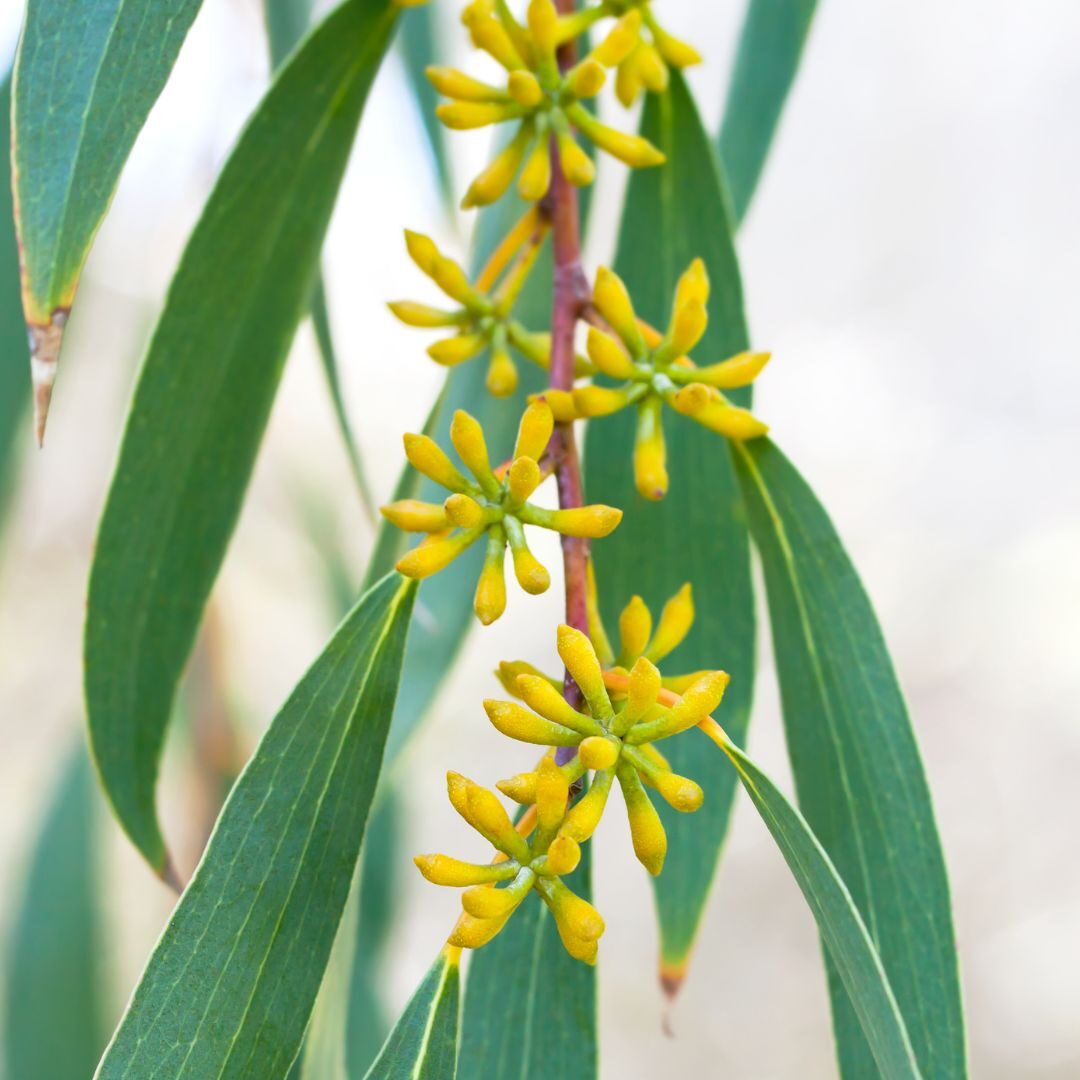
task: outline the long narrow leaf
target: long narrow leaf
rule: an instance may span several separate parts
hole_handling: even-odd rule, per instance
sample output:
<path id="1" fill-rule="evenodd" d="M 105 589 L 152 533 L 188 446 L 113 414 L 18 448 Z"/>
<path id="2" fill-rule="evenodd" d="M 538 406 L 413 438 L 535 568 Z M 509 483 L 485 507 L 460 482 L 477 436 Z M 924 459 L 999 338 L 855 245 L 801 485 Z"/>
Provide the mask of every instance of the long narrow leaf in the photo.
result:
<path id="1" fill-rule="evenodd" d="M 97 892 L 100 810 L 88 756 L 80 745 L 64 768 L 33 851 L 20 908 L 13 927 L 9 966 L 5 974 L 4 1058 L 8 1080 L 84 1080 L 90 1074 L 107 1038 L 108 1008 L 105 1003 L 103 962 L 107 954 L 103 939 Z"/>
<path id="2" fill-rule="evenodd" d="M 795 78 L 818 0 L 748 0 L 748 9 L 739 40 L 735 65 L 729 85 L 719 139 L 720 152 L 730 187 L 735 222 L 740 222 L 745 215 L 762 174 L 784 105 Z"/>
<path id="3" fill-rule="evenodd" d="M 159 1080 L 258 1077 L 269 1080 L 285 1076 L 299 1050 L 345 903 L 379 773 L 416 587 L 391 574 L 365 594 L 279 712 L 230 795 L 203 860 L 158 943 L 96 1076 L 103 1080 L 152 1076 Z"/>
<path id="4" fill-rule="evenodd" d="M 874 941 L 897 998 L 925 1076 L 957 1079 L 966 1075 L 964 1029 L 946 869 L 921 760 L 896 676 L 872 607 L 829 518 L 806 482 L 772 442 L 759 440 L 739 447 L 735 457 L 753 536 L 763 561 L 788 743 L 800 807 L 848 887 Z M 832 965 L 829 982 L 843 1076 L 862 1077 L 872 1070 L 869 1048 L 856 1019 L 856 1009 Z"/>
<path id="5" fill-rule="evenodd" d="M 609 626 L 615 625 L 620 609 L 637 593 L 656 611 L 686 580 L 693 584 L 697 616 L 692 634 L 667 663 L 671 672 L 722 667 L 734 676 L 722 713 L 726 728 L 739 740 L 746 730 L 753 687 L 755 621 L 748 538 L 741 499 L 724 440 L 671 411 L 665 418 L 672 474 L 671 491 L 660 503 L 647 502 L 636 493 L 632 472 L 633 418 L 624 413 L 589 426 L 586 438 L 586 483 L 589 497 L 624 508 L 624 521 L 612 536 L 593 546 L 602 611 Z M 740 277 L 725 211 L 726 199 L 715 155 L 684 81 L 675 75 L 668 95 L 651 97 L 645 109 L 642 132 L 668 155 L 664 167 L 632 174 L 616 262 L 643 319 L 665 326 L 676 279 L 696 256 L 704 258 L 712 284 L 709 331 L 694 355 L 703 363 L 722 359 L 748 346 Z M 734 778 L 721 761 L 703 759 L 683 740 L 674 740 L 670 751 L 674 769 L 696 778 L 707 792 L 704 807 L 695 815 L 680 815 L 661 806 L 670 844 L 664 872 L 655 882 L 662 938 L 663 976 L 672 991 L 682 979 L 723 842 L 734 792 Z"/>
<path id="6" fill-rule="evenodd" d="M 15 69 L 13 153 L 18 230 L 21 244 L 23 300 L 31 341 L 38 439 L 43 435 L 63 330 L 93 238 L 105 214 L 133 144 L 169 75 L 202 0 L 175 0 L 167 4 L 149 0 L 30 0 Z"/>
<path id="7" fill-rule="evenodd" d="M 904 1022 L 874 944 L 846 886 L 805 820 L 754 762 L 730 740 L 718 732 L 714 736 L 730 759 L 743 785 L 779 847 L 811 909 L 837 973 L 847 991 L 874 1057 L 863 1077 L 879 1075 L 885 1080 L 917 1080 L 921 1075 Z"/>
<path id="8" fill-rule="evenodd" d="M 92 744 L 107 793 L 126 832 L 155 869 L 164 873 L 168 862 L 154 807 L 157 765 L 177 680 L 189 653 L 201 613 L 237 519 L 295 328 L 308 306 L 322 242 L 367 94 L 385 51 L 398 9 L 388 0 L 347 0 L 324 21 L 282 70 L 233 151 L 185 251 L 141 371 L 101 527 L 91 576 L 85 644 L 86 692 Z"/>

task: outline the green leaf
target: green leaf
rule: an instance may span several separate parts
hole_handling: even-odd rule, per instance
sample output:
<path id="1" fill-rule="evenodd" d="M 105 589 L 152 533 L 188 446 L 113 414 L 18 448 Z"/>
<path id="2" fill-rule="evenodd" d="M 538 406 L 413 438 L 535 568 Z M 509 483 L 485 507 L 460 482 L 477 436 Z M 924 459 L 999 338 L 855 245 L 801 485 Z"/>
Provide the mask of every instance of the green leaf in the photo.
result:
<path id="1" fill-rule="evenodd" d="M 435 167 L 441 193 L 448 207 L 455 205 L 453 178 L 449 158 L 445 128 L 436 116 L 435 109 L 440 99 L 425 74 L 425 69 L 439 60 L 436 7 L 433 3 L 409 9 L 403 16 L 400 44 L 408 81 L 413 93 Z"/>
<path id="2" fill-rule="evenodd" d="M 531 1080 L 542 1077 L 556 1077 L 560 1080 L 596 1080 L 597 1066 L 596 969 L 569 956 L 562 944 L 550 912 L 538 897 L 530 896 L 497 937 L 472 956 L 467 979 L 457 1080 Z M 590 847 L 584 847 L 582 863 L 567 884 L 586 899 L 590 898 Z"/>
<path id="3" fill-rule="evenodd" d="M 378 1057 L 366 1075 L 366 1080 L 454 1080 L 457 1049 L 460 993 L 459 950 L 446 947 L 430 969 L 389 1036 Z"/>
<path id="4" fill-rule="evenodd" d="M 264 0 L 263 5 L 272 68 L 276 70 L 281 66 L 310 29 L 314 4 L 314 0 Z"/>
<path id="5" fill-rule="evenodd" d="M 102 968 L 104 953 L 97 892 L 99 806 L 88 756 L 81 744 L 68 760 L 54 792 L 32 854 L 19 910 L 13 928 L 7 973 L 4 1048 L 5 1070 L 9 1080 L 85 1080 L 91 1073 L 108 1035 Z"/>
<path id="6" fill-rule="evenodd" d="M 735 221 L 740 222 L 744 217 L 760 179 L 786 100 L 795 78 L 818 0 L 749 0 L 746 17 L 742 28 L 719 137 L 720 152 L 729 184 Z"/>
<path id="7" fill-rule="evenodd" d="M 228 798 L 205 855 L 159 941 L 96 1076 L 101 1080 L 154 1076 L 158 1080 L 259 1077 L 268 1080 L 285 1076 L 299 1049 L 344 907 L 380 769 L 416 586 L 390 574 L 364 595 L 279 712 Z"/>
<path id="8" fill-rule="evenodd" d="M 880 1075 L 885 1080 L 913 1080 L 921 1075 L 905 1026 L 887 977 L 870 936 L 841 877 L 802 816 L 749 757 L 725 736 L 720 742 L 759 813 L 775 839 L 812 912 L 837 973 L 847 991 L 874 1058 L 860 1076 Z"/>
<path id="9" fill-rule="evenodd" d="M 733 737 L 742 740 L 748 722 L 754 677 L 755 616 L 745 515 L 725 440 L 669 410 L 665 415 L 671 477 L 671 492 L 656 504 L 637 495 L 632 474 L 633 417 L 626 412 L 589 425 L 586 437 L 585 472 L 588 497 L 625 509 L 620 528 L 593 547 L 602 614 L 608 626 L 616 625 L 619 611 L 637 593 L 656 611 L 687 580 L 693 585 L 697 616 L 691 635 L 664 666 L 667 673 L 722 667 L 734 676 L 720 717 Z M 709 331 L 696 353 L 702 363 L 718 361 L 748 346 L 739 271 L 725 214 L 726 198 L 715 154 L 683 79 L 674 73 L 669 94 L 648 98 L 642 132 L 667 154 L 666 166 L 632 173 L 615 266 L 625 279 L 640 315 L 655 325 L 666 325 L 675 282 L 696 255 L 704 258 L 712 284 Z M 686 740 L 673 740 L 670 752 L 673 767 L 699 781 L 707 794 L 701 811 L 685 816 L 660 806 L 670 843 L 663 874 L 654 881 L 661 929 L 663 975 L 674 991 L 685 969 L 723 843 L 734 792 L 734 778 L 721 761 L 702 757 Z"/>
<path id="10" fill-rule="evenodd" d="M 323 22 L 281 71 L 233 151 L 193 233 L 171 287 L 140 374 L 101 526 L 91 575 L 85 643 L 85 683 L 92 744 L 104 784 L 121 824 L 155 869 L 164 873 L 168 862 L 153 806 L 157 765 L 177 680 L 188 656 L 203 608 L 237 519 L 295 328 L 308 307 L 322 242 L 366 97 L 387 45 L 398 9 L 388 0 L 347 0 Z"/>
<path id="11" fill-rule="evenodd" d="M 870 602 L 828 516 L 809 487 L 774 444 L 762 438 L 735 448 L 737 472 L 749 511 L 752 534 L 763 562 L 788 742 L 800 807 L 849 889 L 869 929 L 904 1016 L 921 1068 L 927 1077 L 953 1078 L 966 1076 L 964 1029 L 947 876 L 922 763 L 896 676 Z M 847 992 L 831 965 L 830 986 L 842 1074 L 859 1078 L 871 1072 L 870 1050 L 860 1030 Z"/>
<path id="12" fill-rule="evenodd" d="M 143 0 L 29 0 L 15 71 L 13 151 L 18 230 L 23 252 L 22 279 L 25 316 L 30 329 L 38 438 L 42 438 L 64 326 L 90 246 L 112 198 L 122 168 L 150 110 L 166 81 L 202 0 L 175 0 L 167 5 Z"/>

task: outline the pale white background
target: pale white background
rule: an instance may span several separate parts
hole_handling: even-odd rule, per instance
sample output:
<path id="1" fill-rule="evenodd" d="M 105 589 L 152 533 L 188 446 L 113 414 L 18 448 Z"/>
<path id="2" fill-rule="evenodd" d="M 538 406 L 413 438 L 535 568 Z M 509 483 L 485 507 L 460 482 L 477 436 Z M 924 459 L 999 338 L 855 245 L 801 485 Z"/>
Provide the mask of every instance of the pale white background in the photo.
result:
<path id="1" fill-rule="evenodd" d="M 952 875 L 974 1075 L 992 1080 L 1047 1080 L 1080 1076 L 1080 873 L 1074 829 L 1079 816 L 1080 501 L 1077 495 L 1080 304 L 1080 125 L 1080 8 L 1066 0 L 915 0 L 898 6 L 824 0 L 764 183 L 739 241 L 754 341 L 777 355 L 758 392 L 759 410 L 824 498 L 864 576 L 893 649 L 925 756 Z M 137 146 L 89 266 L 56 396 L 47 450 L 28 456 L 0 571 L 0 921 L 9 924 L 29 840 L 59 758 L 80 723 L 80 636 L 87 566 L 134 367 L 180 249 L 235 134 L 266 84 L 256 0 L 207 0 L 169 85 Z M 741 800 L 689 980 L 671 1018 L 675 1040 L 662 1036 L 650 891 L 618 827 L 597 843 L 599 904 L 608 918 L 601 972 L 603 1076 L 704 1075 L 760 1080 L 835 1076 L 818 948 L 811 919 L 753 810 Z M 317 557 L 300 521 L 303 500 L 323 505 L 359 571 L 372 537 L 356 507 L 306 329 L 300 333 L 244 514 L 214 601 L 225 631 L 230 701 L 255 733 L 324 641 L 331 619 L 319 599 Z M 461 252 L 464 243 L 440 214 L 415 116 L 395 58 L 375 88 L 327 247 L 330 291 L 349 404 L 378 493 L 387 496 L 400 465 L 399 431 L 419 425 L 439 379 L 414 335 L 393 323 L 381 302 L 419 289 L 399 239 L 402 225 L 431 230 Z M 407 851 L 467 848 L 466 830 L 445 807 L 440 773 L 451 765 L 490 781 L 521 768 L 521 754 L 491 734 L 478 706 L 502 655 L 549 659 L 558 590 L 538 602 L 515 596 L 498 632 L 477 633 L 405 762 L 412 816 L 402 864 L 407 884 L 387 993 L 396 1006 L 408 995 L 453 918 L 455 896 L 424 885 L 408 870 Z M 113 836 L 106 904 L 119 952 L 116 998 L 126 995 L 169 908 L 169 898 Z M 710 125 L 716 126 L 742 4 L 664 0 L 663 17 L 709 57 L 692 79 Z M 751 748 L 788 784 L 769 650 L 765 642 Z M 181 846 L 199 825 L 170 767 L 165 822 Z M 459 141 L 461 182 L 484 158 L 483 138 Z M 590 242 L 590 262 L 610 253 L 612 214 Z M 0 16 L 0 44 L 12 41 L 19 14 L 13 0 Z M 602 180 L 611 195 L 621 184 L 613 169 Z"/>

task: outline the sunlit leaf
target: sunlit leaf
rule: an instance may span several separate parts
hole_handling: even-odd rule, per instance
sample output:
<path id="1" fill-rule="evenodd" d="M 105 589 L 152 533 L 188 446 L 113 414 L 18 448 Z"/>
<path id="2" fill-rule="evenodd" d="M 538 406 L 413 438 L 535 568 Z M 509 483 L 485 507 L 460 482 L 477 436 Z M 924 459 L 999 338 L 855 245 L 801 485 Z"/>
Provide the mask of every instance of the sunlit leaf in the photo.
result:
<path id="1" fill-rule="evenodd" d="M 207 851 L 157 945 L 97 1074 L 100 1080 L 153 1076 L 161 1080 L 284 1076 L 298 1052 L 345 904 L 378 777 L 416 588 L 393 573 L 367 592 L 283 706 L 230 794 Z"/>
<path id="2" fill-rule="evenodd" d="M 752 534 L 763 563 L 789 749 L 801 810 L 847 885 L 879 953 L 907 1025 L 920 1065 L 926 1077 L 957 1078 L 966 1075 L 964 1029 L 946 870 L 923 767 L 896 676 L 870 602 L 828 516 L 800 475 L 770 440 L 755 440 L 738 448 L 735 466 L 749 511 Z M 843 1075 L 862 1078 L 872 1072 L 871 1051 L 860 1029 L 851 1000 L 832 963 L 829 981 Z"/>
<path id="3" fill-rule="evenodd" d="M 688 580 L 693 586 L 697 616 L 691 635 L 664 665 L 671 673 L 721 667 L 734 676 L 722 709 L 726 729 L 739 740 L 746 730 L 753 687 L 755 618 L 745 515 L 725 440 L 671 411 L 665 416 L 672 489 L 660 503 L 647 502 L 636 492 L 632 471 L 633 417 L 626 412 L 590 425 L 586 437 L 585 473 L 588 498 L 624 508 L 621 527 L 593 547 L 602 611 L 608 626 L 617 626 L 618 613 L 636 593 L 656 611 Z M 694 353 L 701 364 L 720 360 L 748 347 L 740 278 L 725 211 L 726 199 L 715 154 L 683 79 L 674 74 L 669 94 L 648 98 L 642 132 L 667 154 L 666 166 L 632 173 L 621 230 L 615 268 L 625 279 L 641 317 L 665 326 L 676 280 L 696 256 L 704 258 L 712 284 L 709 331 Z M 706 791 L 705 805 L 694 815 L 681 815 L 661 805 L 670 844 L 663 874 L 654 881 L 662 936 L 662 973 L 672 991 L 682 978 L 723 843 L 734 792 L 734 778 L 723 762 L 702 756 L 684 740 L 673 740 L 670 751 L 673 768 L 696 779 Z M 745 405 L 744 391 L 732 395 Z"/>
<path id="4" fill-rule="evenodd" d="M 86 693 L 92 744 L 106 790 L 124 828 L 155 869 L 167 873 L 167 858 L 153 806 L 157 765 L 174 691 L 242 503 L 294 331 L 309 304 L 323 239 L 367 94 L 387 45 L 398 9 L 388 0 L 349 0 L 332 13 L 283 68 L 235 147 L 189 241 L 141 370 L 99 534 L 91 580 L 85 644 Z"/>

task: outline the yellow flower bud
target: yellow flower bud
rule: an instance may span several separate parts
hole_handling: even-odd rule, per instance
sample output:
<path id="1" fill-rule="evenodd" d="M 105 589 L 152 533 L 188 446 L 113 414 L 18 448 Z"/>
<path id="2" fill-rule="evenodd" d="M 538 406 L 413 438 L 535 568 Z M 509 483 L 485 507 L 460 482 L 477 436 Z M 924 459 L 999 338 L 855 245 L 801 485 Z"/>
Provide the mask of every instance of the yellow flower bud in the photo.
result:
<path id="1" fill-rule="evenodd" d="M 659 52 L 650 44 L 642 42 L 634 57 L 641 80 L 645 87 L 654 93 L 662 93 L 667 90 L 669 82 L 669 72 Z"/>
<path id="2" fill-rule="evenodd" d="M 557 878 L 549 878 L 540 880 L 539 888 L 557 922 L 563 925 L 571 936 L 586 941 L 597 941 L 605 931 L 604 920 L 596 909 L 589 902 L 578 896 Z"/>
<path id="3" fill-rule="evenodd" d="M 408 253 L 416 265 L 426 274 L 430 277 L 441 255 L 433 240 L 428 236 L 409 230 L 405 230 L 406 245 Z"/>
<path id="4" fill-rule="evenodd" d="M 432 344 L 427 350 L 428 355 L 436 362 L 443 366 L 452 367 L 468 360 L 475 356 L 485 348 L 487 344 L 485 337 L 479 334 L 460 334 L 453 337 L 447 338 Z"/>
<path id="5" fill-rule="evenodd" d="M 694 683 L 673 707 L 657 719 L 638 723 L 625 734 L 626 744 L 635 745 L 670 737 L 697 725 L 717 708 L 731 678 L 721 670 L 707 673 Z"/>
<path id="6" fill-rule="evenodd" d="M 463 528 L 472 529 L 477 528 L 484 522 L 484 510 L 476 500 L 467 495 L 459 493 L 450 496 L 445 502 L 443 508 L 445 516 L 453 525 Z"/>
<path id="7" fill-rule="evenodd" d="M 632 724 L 641 720 L 655 706 L 661 686 L 660 671 L 644 656 L 639 656 L 630 673 L 626 708 L 622 717 L 624 731 Z"/>
<path id="8" fill-rule="evenodd" d="M 434 328 L 456 325 L 459 321 L 459 317 L 456 313 L 444 311 L 424 304 L 408 301 L 395 301 L 388 303 L 389 309 L 399 320 L 407 325 L 420 328 Z"/>
<path id="9" fill-rule="evenodd" d="M 665 155 L 645 138 L 619 131 L 604 124 L 595 118 L 581 104 L 573 104 L 566 109 L 567 116 L 596 146 L 633 168 L 646 168 L 661 165 L 666 161 Z"/>
<path id="10" fill-rule="evenodd" d="M 600 372 L 614 379 L 632 379 L 636 373 L 635 365 L 619 342 L 596 327 L 589 327 L 587 349 L 589 357 Z"/>
<path id="11" fill-rule="evenodd" d="M 575 410 L 578 416 L 585 418 L 598 418 L 614 414 L 629 404 L 630 400 L 627 390 L 620 388 L 610 388 L 597 385 L 590 385 L 574 389 L 572 393 Z"/>
<path id="12" fill-rule="evenodd" d="M 621 648 L 620 661 L 626 665 L 643 654 L 651 636 L 652 628 L 652 616 L 647 606 L 640 596 L 634 595 L 619 616 L 619 629 Z"/>
<path id="13" fill-rule="evenodd" d="M 505 91 L 467 75 L 453 68 L 433 65 L 425 68 L 425 75 L 439 94 L 462 101 L 481 102 L 504 102 L 508 99 Z"/>
<path id="14" fill-rule="evenodd" d="M 566 423 L 578 418 L 573 403 L 573 396 L 570 392 L 552 389 L 548 389 L 543 394 L 531 396 L 530 401 L 541 401 L 546 403 L 552 411 L 554 421 L 558 423 Z"/>
<path id="15" fill-rule="evenodd" d="M 596 771 L 613 768 L 619 756 L 619 746 L 614 740 L 600 736 L 592 736 L 583 740 L 579 748 L 579 754 L 581 761 L 588 769 Z"/>
<path id="16" fill-rule="evenodd" d="M 568 77 L 570 91 L 579 99 L 587 99 L 595 96 L 603 87 L 607 79 L 607 75 L 602 64 L 592 56 L 573 68 Z"/>
<path id="17" fill-rule="evenodd" d="M 706 308 L 700 300 L 694 299 L 678 307 L 674 313 L 668 336 L 668 346 L 672 357 L 681 357 L 688 353 L 699 343 L 705 332 L 708 324 L 708 316 Z"/>
<path id="18" fill-rule="evenodd" d="M 771 358 L 771 352 L 742 352 L 725 361 L 699 369 L 694 372 L 694 377 L 707 385 L 720 389 L 733 389 L 750 385 L 757 377 Z"/>
<path id="19" fill-rule="evenodd" d="M 697 680 L 708 673 L 702 669 L 694 672 L 678 676 L 666 676 L 662 678 L 662 684 L 663 688 L 675 694 L 680 696 L 686 692 Z"/>
<path id="20" fill-rule="evenodd" d="M 505 780 L 499 781 L 496 785 L 500 792 L 521 805 L 530 805 L 536 802 L 537 782 L 537 772 L 517 774 Z"/>
<path id="21" fill-rule="evenodd" d="M 643 82 L 638 64 L 636 63 L 633 50 L 630 55 L 618 65 L 615 87 L 617 98 L 624 107 L 629 108 L 634 104 L 643 89 Z"/>
<path id="22" fill-rule="evenodd" d="M 550 405 L 545 400 L 533 400 L 526 408 L 520 421 L 514 453 L 514 458 L 527 457 L 539 461 L 549 444 L 554 429 L 554 419 Z"/>
<path id="23" fill-rule="evenodd" d="M 630 296 L 622 279 L 612 271 L 604 267 L 600 267 L 597 272 L 594 287 L 594 304 L 599 312 L 635 356 L 641 356 L 645 351 L 645 344 L 638 326 Z"/>
<path id="24" fill-rule="evenodd" d="M 451 442 L 463 462 L 489 494 L 496 492 L 500 488 L 491 469 L 488 452 L 481 425 L 474 417 L 462 410 L 456 410 L 452 420 L 450 430 Z"/>
<path id="25" fill-rule="evenodd" d="M 506 691 L 515 697 L 521 697 L 517 679 L 522 675 L 531 675 L 546 681 L 559 692 L 554 681 L 545 676 L 539 669 L 527 662 L 520 661 L 501 661 L 495 674 Z"/>
<path id="26" fill-rule="evenodd" d="M 508 189 L 519 169 L 533 137 L 532 125 L 526 123 L 517 135 L 472 182 L 462 202 L 463 209 L 490 205 L 499 199 Z"/>
<path id="27" fill-rule="evenodd" d="M 470 308 L 475 308 L 480 303 L 480 299 L 470 285 L 465 271 L 452 259 L 441 257 L 435 261 L 431 271 L 431 276 L 441 290 L 453 299 Z"/>
<path id="28" fill-rule="evenodd" d="M 666 466 L 666 450 L 661 417 L 661 400 L 651 397 L 645 399 L 638 408 L 634 453 L 635 484 L 642 497 L 655 501 L 663 498 L 667 491 L 669 482 Z"/>
<path id="29" fill-rule="evenodd" d="M 676 810 L 685 813 L 695 812 L 702 805 L 704 794 L 700 786 L 692 780 L 671 772 L 660 772 L 655 779 L 656 787 L 663 798 Z"/>
<path id="30" fill-rule="evenodd" d="M 550 528 L 564 535 L 597 539 L 610 535 L 622 520 L 623 512 L 617 508 L 598 504 L 572 509 L 552 511 L 550 515 Z"/>
<path id="31" fill-rule="evenodd" d="M 542 477 L 538 462 L 530 457 L 519 457 L 512 464 L 509 470 L 507 479 L 509 492 L 514 502 L 518 504 L 524 503 L 540 484 Z"/>
<path id="32" fill-rule="evenodd" d="M 580 844 L 586 842 L 594 833 L 602 817 L 615 774 L 613 770 L 604 770 L 596 773 L 588 792 L 571 807 L 560 830 L 560 834 L 571 838 Z"/>
<path id="33" fill-rule="evenodd" d="M 518 741 L 544 746 L 576 746 L 581 740 L 581 734 L 533 714 L 516 703 L 490 700 L 484 701 L 484 707 L 491 724 L 503 734 Z"/>
<path id="34" fill-rule="evenodd" d="M 482 865 L 469 863 L 441 854 L 414 856 L 414 862 L 424 877 L 433 884 L 452 887 L 467 887 L 484 883 L 508 880 L 516 875 L 518 867 L 515 861 L 505 861 L 498 863 Z"/>
<path id="35" fill-rule="evenodd" d="M 692 46 L 657 27 L 653 31 L 653 40 L 656 47 L 663 58 L 668 64 L 681 69 L 701 63 L 703 58 Z"/>
<path id="36" fill-rule="evenodd" d="M 507 89 L 511 97 L 519 104 L 528 109 L 535 109 L 543 99 L 543 91 L 537 77 L 529 70 L 518 70 L 511 73 L 508 80 Z"/>
<path id="37" fill-rule="evenodd" d="M 556 830 L 565 816 L 569 794 L 569 781 L 564 773 L 551 757 L 544 757 L 537 772 L 536 795 L 537 818 L 540 828 L 549 832 Z"/>
<path id="38" fill-rule="evenodd" d="M 575 710 L 563 697 L 561 690 L 555 688 L 549 680 L 542 676 L 530 674 L 520 674 L 517 680 L 516 694 L 532 709 L 543 717 L 552 722 L 584 735 L 601 734 L 603 729 L 594 719 Z"/>
<path id="39" fill-rule="evenodd" d="M 665 756 L 652 744 L 643 744 L 635 749 L 637 753 L 641 756 L 650 760 L 657 769 L 665 771 L 671 771 L 671 765 Z"/>
<path id="40" fill-rule="evenodd" d="M 595 167 L 588 155 L 584 152 L 570 132 L 559 132 L 557 138 L 562 169 L 568 181 L 576 187 L 586 186 L 592 183 L 595 178 Z"/>
<path id="41" fill-rule="evenodd" d="M 496 621 L 506 609 L 506 590 L 504 567 L 505 541 L 500 529 L 497 533 L 493 530 L 489 540 L 488 551 L 478 581 L 474 599 L 474 611 L 481 623 L 486 626 Z"/>
<path id="42" fill-rule="evenodd" d="M 493 793 L 477 784 L 469 784 L 467 791 L 468 822 L 486 837 L 493 845 L 519 862 L 527 861 L 530 854 L 527 842 L 515 829 L 505 809 Z"/>
<path id="43" fill-rule="evenodd" d="M 462 896 L 462 906 L 466 913 L 480 920 L 507 918 L 520 903 L 520 895 L 505 889 L 496 889 L 490 886 L 481 885 L 468 889 Z"/>
<path id="44" fill-rule="evenodd" d="M 692 626 L 695 616 L 692 586 L 688 581 L 680 589 L 664 606 L 655 634 L 645 654 L 653 663 L 658 663 L 675 649 L 685 638 Z"/>
<path id="45" fill-rule="evenodd" d="M 479 532 L 468 531 L 446 537 L 430 537 L 407 553 L 395 564 L 398 572 L 410 578 L 421 580 L 438 572 L 446 567 L 477 539 Z"/>
<path id="46" fill-rule="evenodd" d="M 497 18 L 489 17 L 472 20 L 467 23 L 473 44 L 478 48 L 489 53 L 498 63 L 508 70 L 515 70 L 524 67 L 522 59 L 505 29 Z"/>
<path id="47" fill-rule="evenodd" d="M 727 438 L 739 441 L 743 441 L 764 436 L 769 430 L 768 425 L 758 419 L 749 411 L 741 407 L 735 406 L 722 399 L 712 399 L 705 408 L 693 415 L 694 420 L 711 430 Z"/>
<path id="48" fill-rule="evenodd" d="M 515 103 L 477 102 L 468 101 L 454 101 L 438 105 L 435 110 L 437 116 L 445 126 L 453 130 L 471 130 L 507 121 L 521 115 L 521 107 Z"/>
<path id="49" fill-rule="evenodd" d="M 577 684 L 589 705 L 594 718 L 600 720 L 612 716 L 612 709 L 604 683 L 600 664 L 593 646 L 587 635 L 572 627 L 564 624 L 559 626 L 557 634 L 557 646 L 558 652 L 573 680 Z"/>
<path id="50" fill-rule="evenodd" d="M 635 769 L 628 764 L 619 766 L 617 776 L 624 795 L 634 851 L 638 859 L 653 876 L 658 876 L 662 869 L 667 849 L 667 838 L 658 814 L 643 787 Z"/>
<path id="51" fill-rule="evenodd" d="M 603 41 L 592 51 L 591 56 L 605 67 L 614 67 L 622 63 L 634 48 L 640 36 L 641 15 L 636 9 L 629 12 L 617 21 Z"/>
<path id="52" fill-rule="evenodd" d="M 559 43 L 559 14 L 553 0 L 530 0 L 527 12 L 527 22 L 532 39 L 536 47 L 543 52 L 553 54 Z"/>
<path id="53" fill-rule="evenodd" d="M 510 396 L 517 387 L 518 377 L 517 369 L 508 351 L 504 348 L 493 348 L 486 379 L 486 385 L 489 392 L 496 398 L 504 398 Z"/>
<path id="54" fill-rule="evenodd" d="M 557 836 L 549 846 L 546 858 L 546 867 L 554 876 L 562 876 L 572 873 L 580 863 L 581 855 L 581 849 L 577 842 L 568 836 Z"/>
<path id="55" fill-rule="evenodd" d="M 520 545 L 512 547 L 512 553 L 515 575 L 522 589 L 531 595 L 540 595 L 550 587 L 550 574 L 526 546 Z"/>
<path id="56" fill-rule="evenodd" d="M 586 963 L 593 967 L 596 963 L 598 954 L 598 946 L 596 940 L 588 941 L 574 936 L 565 923 L 556 918 L 555 924 L 564 947 L 572 958 Z"/>
<path id="57" fill-rule="evenodd" d="M 677 310 L 694 301 L 706 305 L 709 298 L 710 292 L 710 284 L 706 267 L 703 260 L 699 257 L 694 259 L 688 268 L 681 276 L 676 288 L 675 297 L 673 306 Z"/>
<path id="58" fill-rule="evenodd" d="M 477 949 L 490 942 L 505 926 L 510 915 L 493 919 L 477 919 L 465 912 L 459 919 L 448 939 L 448 944 L 458 948 Z"/>
<path id="59" fill-rule="evenodd" d="M 404 435 L 404 446 L 408 461 L 421 473 L 439 485 L 453 491 L 462 491 L 470 487 L 469 483 L 455 467 L 442 449 L 429 436 L 409 433 Z"/>
<path id="60" fill-rule="evenodd" d="M 407 499 L 398 501 L 380 508 L 382 515 L 395 526 L 409 532 L 433 533 L 448 529 L 451 525 L 446 513 L 442 507 L 417 500 Z"/>
<path id="61" fill-rule="evenodd" d="M 518 183 L 518 190 L 523 199 L 532 202 L 538 201 L 546 195 L 550 186 L 551 174 L 550 145 L 547 137 L 541 132 L 527 159 Z"/>
<path id="62" fill-rule="evenodd" d="M 709 389 L 704 383 L 696 382 L 682 387 L 675 394 L 672 399 L 672 405 L 680 414 L 695 417 L 699 416 L 709 405 L 711 397 Z"/>

